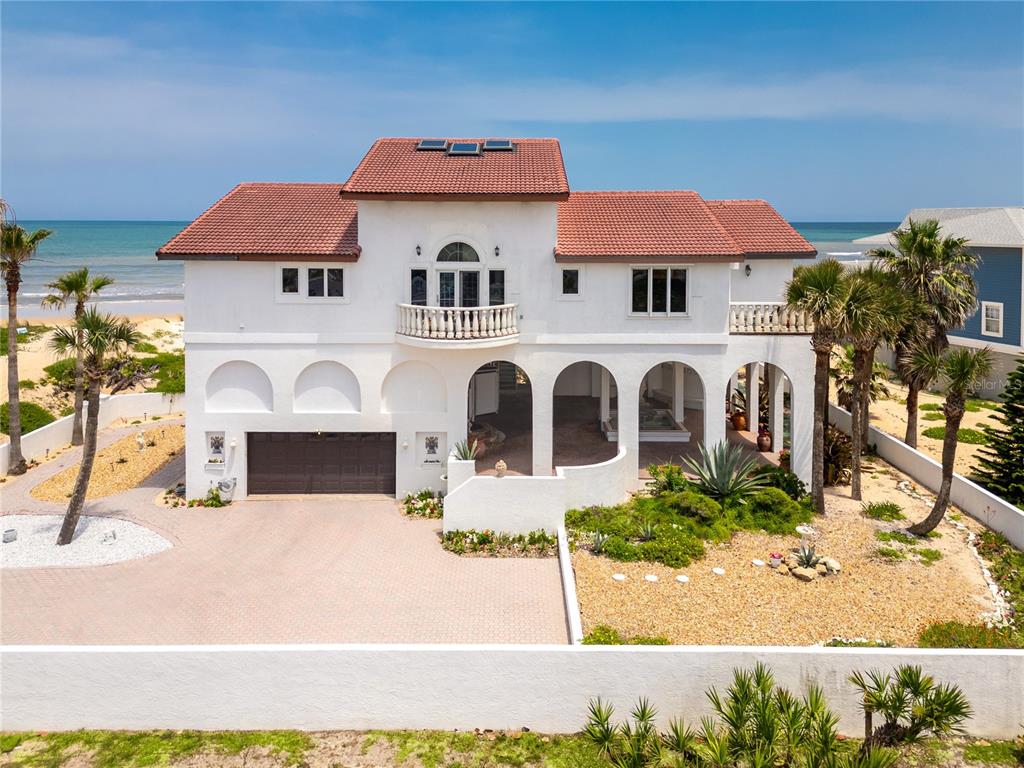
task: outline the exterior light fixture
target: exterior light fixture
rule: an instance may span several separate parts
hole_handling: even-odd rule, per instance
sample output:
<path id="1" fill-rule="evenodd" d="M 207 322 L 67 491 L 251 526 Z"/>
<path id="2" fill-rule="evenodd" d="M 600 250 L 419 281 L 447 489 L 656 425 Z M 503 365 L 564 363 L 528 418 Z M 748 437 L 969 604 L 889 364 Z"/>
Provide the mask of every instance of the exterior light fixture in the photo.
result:
<path id="1" fill-rule="evenodd" d="M 745 267 L 744 271 L 746 276 L 748 277 L 751 275 L 752 269 L 751 267 L 748 263 Z"/>
<path id="2" fill-rule="evenodd" d="M 418 243 L 415 248 L 415 252 L 417 256 L 421 256 L 421 247 Z"/>
<path id="3" fill-rule="evenodd" d="M 237 438 L 232 438 L 230 442 L 230 446 L 232 449 L 237 448 Z"/>
<path id="4" fill-rule="evenodd" d="M 500 246 L 495 245 L 494 252 L 496 258 L 501 256 L 500 255 Z"/>

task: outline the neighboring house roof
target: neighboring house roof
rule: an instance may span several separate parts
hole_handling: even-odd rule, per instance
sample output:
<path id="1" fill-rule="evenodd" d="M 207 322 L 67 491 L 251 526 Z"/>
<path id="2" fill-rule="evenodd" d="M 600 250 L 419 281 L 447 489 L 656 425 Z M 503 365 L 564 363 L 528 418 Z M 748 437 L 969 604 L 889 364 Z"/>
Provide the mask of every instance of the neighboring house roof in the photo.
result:
<path id="1" fill-rule="evenodd" d="M 1003 247 L 1024 248 L 1024 207 L 1013 207 L 975 208 L 915 208 L 901 221 L 900 228 L 906 227 L 911 219 L 915 221 L 936 220 L 941 224 L 943 235 L 967 238 L 969 245 L 985 247 Z M 891 233 L 881 233 L 852 241 L 857 244 L 872 245 L 894 245 Z"/>
<path id="2" fill-rule="evenodd" d="M 376 141 L 342 187 L 341 195 L 348 198 L 405 200 L 440 199 L 505 200 L 517 199 L 558 200 L 568 197 L 569 187 L 558 140 L 548 138 L 513 139 L 513 151 L 483 151 L 477 155 L 451 155 L 444 151 L 417 150 L 420 138 L 381 138 Z M 485 139 L 448 139 L 453 142 L 483 142 Z"/>
<path id="3" fill-rule="evenodd" d="M 234 188 L 156 252 L 159 259 L 298 260 L 329 259 L 333 261 L 356 261 L 359 255 L 356 203 L 338 196 L 342 185 L 309 183 L 243 183 Z"/>
<path id="4" fill-rule="evenodd" d="M 814 257 L 816 250 L 764 201 L 705 201 L 694 191 L 576 191 L 558 205 L 557 245 L 554 253 L 558 261 L 582 261 L 651 262 L 675 260 L 681 258 L 705 261 L 740 261 L 747 257 L 766 256 Z"/>

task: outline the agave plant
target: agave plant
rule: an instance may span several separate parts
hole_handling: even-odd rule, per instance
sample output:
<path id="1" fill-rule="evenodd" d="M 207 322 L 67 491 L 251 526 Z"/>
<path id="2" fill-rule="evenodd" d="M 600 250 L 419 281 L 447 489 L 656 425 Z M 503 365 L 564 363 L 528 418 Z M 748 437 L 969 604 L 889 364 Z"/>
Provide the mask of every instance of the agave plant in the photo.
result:
<path id="1" fill-rule="evenodd" d="M 651 523 L 645 523 L 641 529 L 640 537 L 642 541 L 652 541 L 656 536 L 656 527 Z"/>
<path id="2" fill-rule="evenodd" d="M 686 459 L 687 466 L 697 477 L 697 485 L 701 492 L 719 501 L 724 510 L 728 505 L 738 502 L 765 486 L 765 479 L 755 474 L 756 458 L 746 457 L 741 447 L 727 442 L 719 442 L 709 451 L 704 444 L 699 444 L 700 462 L 690 458 Z"/>
<path id="3" fill-rule="evenodd" d="M 604 550 L 605 546 L 610 537 L 606 534 L 598 532 L 594 532 L 591 539 L 591 549 L 594 554 L 601 554 Z"/>
<path id="4" fill-rule="evenodd" d="M 919 666 L 904 665 L 897 668 L 893 674 L 883 674 L 875 669 L 864 674 L 857 671 L 849 679 L 862 693 L 862 708 L 865 714 L 865 744 L 890 746 L 903 742 L 917 742 L 926 735 L 945 736 L 962 732 L 962 723 L 971 716 L 972 710 L 962 691 L 956 685 L 936 684 L 932 677 L 924 674 Z M 872 729 L 872 717 L 875 712 L 884 717 L 884 722 L 876 728 Z"/>
<path id="5" fill-rule="evenodd" d="M 478 454 L 479 446 L 478 441 L 474 439 L 469 441 L 459 441 L 454 444 L 453 448 L 453 452 L 458 460 L 475 460 Z"/>
<path id="6" fill-rule="evenodd" d="M 816 554 L 814 545 L 802 544 L 796 554 L 797 565 L 802 568 L 814 568 L 822 559 Z"/>

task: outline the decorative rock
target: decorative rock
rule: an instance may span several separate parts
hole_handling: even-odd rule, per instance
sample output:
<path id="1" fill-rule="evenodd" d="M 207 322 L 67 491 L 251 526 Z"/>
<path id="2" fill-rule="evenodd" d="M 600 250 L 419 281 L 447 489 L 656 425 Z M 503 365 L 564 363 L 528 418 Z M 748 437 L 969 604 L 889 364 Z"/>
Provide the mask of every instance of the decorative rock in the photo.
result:
<path id="1" fill-rule="evenodd" d="M 798 579 L 805 582 L 809 582 L 813 580 L 817 577 L 817 573 L 814 569 L 799 567 L 792 570 L 792 575 Z"/>
<path id="2" fill-rule="evenodd" d="M 787 565 L 783 564 L 778 567 L 777 571 L 782 575 L 786 575 L 786 576 L 790 575 L 790 569 Z"/>
<path id="3" fill-rule="evenodd" d="M 2 539 L 3 543 L 9 543 L 13 542 L 17 540 L 17 533 L 16 529 L 6 529 L 3 533 L 3 537 Z"/>
<path id="4" fill-rule="evenodd" d="M 720 576 L 724 576 L 726 572 L 724 568 L 719 567 L 715 567 L 711 569 L 713 574 Z"/>
<path id="5" fill-rule="evenodd" d="M 613 580 L 621 582 L 626 580 L 626 576 L 620 573 L 616 573 L 612 575 Z"/>
<path id="6" fill-rule="evenodd" d="M 689 582 L 689 577 L 686 575 L 679 575 L 676 577 L 676 581 L 680 583 L 684 584 Z"/>
<path id="7" fill-rule="evenodd" d="M 816 574 L 823 576 L 828 574 L 828 570 L 826 566 L 823 562 L 819 562 L 815 567 Z"/>
<path id="8" fill-rule="evenodd" d="M 658 580 L 658 576 L 653 574 L 648 574 L 644 576 L 644 580 L 650 582 L 657 582 Z"/>
<path id="9" fill-rule="evenodd" d="M 753 559 L 751 562 L 752 565 L 756 567 L 762 567 L 766 565 L 765 561 L 758 559 Z"/>
<path id="10" fill-rule="evenodd" d="M 841 570 L 841 566 L 838 560 L 831 558 L 826 558 L 823 562 L 830 573 L 839 573 Z"/>

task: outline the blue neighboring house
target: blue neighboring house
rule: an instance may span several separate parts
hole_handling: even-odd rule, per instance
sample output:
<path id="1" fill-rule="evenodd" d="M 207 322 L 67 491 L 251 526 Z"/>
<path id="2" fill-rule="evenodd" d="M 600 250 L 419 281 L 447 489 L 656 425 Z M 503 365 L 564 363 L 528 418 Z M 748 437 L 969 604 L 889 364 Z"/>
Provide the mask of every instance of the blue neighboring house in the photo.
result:
<path id="1" fill-rule="evenodd" d="M 993 352 L 993 373 L 978 391 L 982 397 L 998 398 L 1004 389 L 1007 375 L 1024 355 L 1024 207 L 1002 207 L 998 208 L 922 208 L 912 210 L 899 226 L 905 227 L 909 220 L 921 221 L 935 218 L 940 224 L 943 234 L 967 238 L 970 250 L 979 256 L 980 263 L 975 275 L 978 288 L 979 307 L 963 327 L 951 333 L 949 337 L 951 345 L 971 347 L 989 347 Z M 882 233 L 853 241 L 858 244 L 877 247 L 891 245 L 891 233 Z"/>

